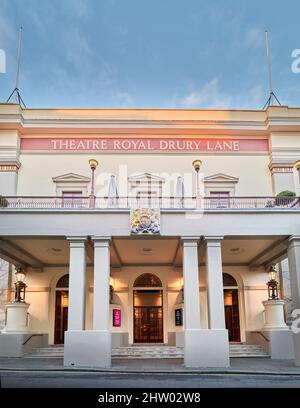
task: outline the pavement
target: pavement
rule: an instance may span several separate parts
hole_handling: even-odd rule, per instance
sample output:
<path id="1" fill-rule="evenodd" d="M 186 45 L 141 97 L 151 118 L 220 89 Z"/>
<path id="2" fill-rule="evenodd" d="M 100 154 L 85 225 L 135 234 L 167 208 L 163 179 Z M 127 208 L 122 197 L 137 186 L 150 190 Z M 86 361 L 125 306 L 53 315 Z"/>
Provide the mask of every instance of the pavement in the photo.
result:
<path id="1" fill-rule="evenodd" d="M 110 368 L 80 367 L 67 367 L 63 366 L 63 358 L 14 358 L 0 357 L 0 372 L 17 372 L 15 371 L 30 372 L 36 371 L 43 372 L 79 372 L 120 373 L 146 373 L 169 374 L 202 374 L 225 374 L 223 373 L 245 375 L 249 374 L 258 375 L 292 375 L 300 378 L 300 367 L 296 367 L 293 360 L 272 360 L 268 358 L 235 358 L 230 361 L 231 366 L 227 368 L 188 368 L 184 366 L 182 359 L 130 359 L 114 358 Z"/>
<path id="2" fill-rule="evenodd" d="M 15 388 L 64 388 L 81 389 L 86 388 L 111 389 L 115 388 L 132 389 L 167 388 L 179 389 L 188 388 L 198 389 L 209 388 L 290 388 L 300 389 L 300 367 L 296 367 L 292 360 L 272 360 L 268 358 L 237 358 L 231 359 L 231 368 L 185 368 L 182 359 L 114 359 L 111 367 L 107 369 L 84 367 L 64 367 L 62 358 L 0 358 L 0 388 L 4 389 Z"/>

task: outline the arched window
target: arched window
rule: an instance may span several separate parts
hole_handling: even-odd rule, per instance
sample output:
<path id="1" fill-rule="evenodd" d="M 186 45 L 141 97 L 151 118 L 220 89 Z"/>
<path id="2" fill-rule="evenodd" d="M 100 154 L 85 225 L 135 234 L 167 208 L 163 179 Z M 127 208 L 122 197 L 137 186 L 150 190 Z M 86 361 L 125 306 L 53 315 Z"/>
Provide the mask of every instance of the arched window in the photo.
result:
<path id="1" fill-rule="evenodd" d="M 63 276 L 58 280 L 56 287 L 57 288 L 68 288 L 69 286 L 69 274 L 67 274 Z"/>
<path id="2" fill-rule="evenodd" d="M 238 285 L 236 281 L 230 274 L 224 273 L 223 274 L 223 286 L 226 287 L 238 287 Z"/>
<path id="3" fill-rule="evenodd" d="M 140 275 L 135 281 L 133 286 L 136 287 L 162 287 L 162 284 L 159 278 L 153 274 L 147 273 Z"/>

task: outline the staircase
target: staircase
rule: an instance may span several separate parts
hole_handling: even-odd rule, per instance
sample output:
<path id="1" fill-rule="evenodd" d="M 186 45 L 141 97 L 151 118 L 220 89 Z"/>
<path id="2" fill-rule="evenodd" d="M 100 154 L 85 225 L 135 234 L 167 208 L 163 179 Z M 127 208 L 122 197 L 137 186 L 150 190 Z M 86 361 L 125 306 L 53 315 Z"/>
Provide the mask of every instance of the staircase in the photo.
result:
<path id="1" fill-rule="evenodd" d="M 257 345 L 251 345 L 240 343 L 232 343 L 234 344 L 230 344 L 230 357 L 233 358 L 256 357 L 254 358 L 265 357 L 269 357 L 269 355 L 265 352 L 261 346 Z"/>
<path id="2" fill-rule="evenodd" d="M 183 347 L 167 346 L 159 346 L 151 345 L 149 346 L 137 346 L 121 347 L 112 349 L 112 357 L 119 358 L 147 359 L 152 358 L 160 359 L 183 358 Z"/>
<path id="3" fill-rule="evenodd" d="M 168 346 L 160 345 L 158 346 L 154 345 L 134 346 L 112 348 L 112 358 L 147 359 L 181 359 L 184 355 L 183 347 Z M 260 345 L 250 345 L 239 343 L 230 344 L 230 358 L 243 358 L 248 357 L 256 358 L 269 357 L 269 356 Z M 64 346 L 50 346 L 48 347 L 38 348 L 29 353 L 24 357 L 28 358 L 63 358 L 64 354 Z"/>
<path id="4" fill-rule="evenodd" d="M 26 358 L 63 358 L 64 356 L 64 346 L 50 346 L 46 347 L 36 348 L 29 353 L 24 356 Z"/>

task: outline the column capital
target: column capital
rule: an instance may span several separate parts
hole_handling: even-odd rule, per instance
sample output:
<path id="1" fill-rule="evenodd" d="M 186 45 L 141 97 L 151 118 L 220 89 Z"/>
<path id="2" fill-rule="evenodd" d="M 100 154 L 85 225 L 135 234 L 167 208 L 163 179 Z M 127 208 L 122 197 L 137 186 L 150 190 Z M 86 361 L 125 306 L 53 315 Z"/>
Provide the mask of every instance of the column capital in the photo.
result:
<path id="1" fill-rule="evenodd" d="M 186 237 L 181 237 L 181 241 L 182 245 L 189 246 L 198 246 L 198 243 L 200 239 L 200 236 L 188 236 Z"/>
<path id="2" fill-rule="evenodd" d="M 224 236 L 203 236 L 203 239 L 207 246 L 220 246 L 221 244 L 221 242 L 224 238 Z"/>
<path id="3" fill-rule="evenodd" d="M 109 247 L 111 243 L 111 237 L 109 236 L 91 236 L 91 240 L 93 241 L 94 245 L 94 247 Z"/>
<path id="4" fill-rule="evenodd" d="M 81 247 L 85 246 L 87 240 L 87 236 L 67 236 L 66 238 L 69 243 L 70 247 Z"/>
<path id="5" fill-rule="evenodd" d="M 293 235 L 288 238 L 288 242 L 290 245 L 293 244 L 298 246 L 299 244 L 300 246 L 300 235 Z"/>

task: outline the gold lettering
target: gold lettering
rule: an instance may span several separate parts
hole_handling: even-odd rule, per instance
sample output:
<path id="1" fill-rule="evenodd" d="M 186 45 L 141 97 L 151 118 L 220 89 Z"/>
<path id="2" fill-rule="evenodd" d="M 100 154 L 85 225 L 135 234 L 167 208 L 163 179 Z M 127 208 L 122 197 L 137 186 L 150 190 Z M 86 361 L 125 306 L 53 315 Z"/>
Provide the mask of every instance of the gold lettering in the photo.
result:
<path id="1" fill-rule="evenodd" d="M 237 151 L 240 150 L 240 146 L 239 141 L 233 141 L 233 150 Z"/>
<path id="2" fill-rule="evenodd" d="M 233 145 L 232 141 L 226 142 L 228 141 L 224 141 L 224 150 L 232 150 L 233 146 Z"/>
<path id="3" fill-rule="evenodd" d="M 52 146 L 53 144 L 52 148 L 55 150 L 56 150 L 60 147 L 58 147 L 59 140 L 55 139 L 57 140 L 51 140 Z"/>

